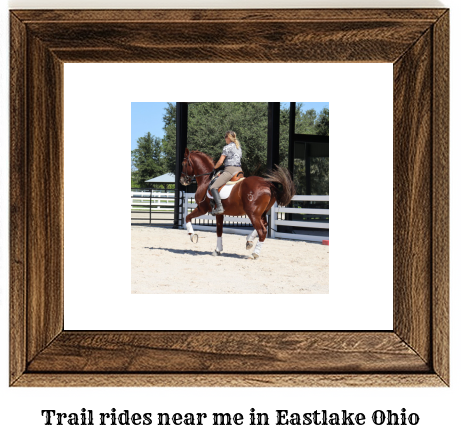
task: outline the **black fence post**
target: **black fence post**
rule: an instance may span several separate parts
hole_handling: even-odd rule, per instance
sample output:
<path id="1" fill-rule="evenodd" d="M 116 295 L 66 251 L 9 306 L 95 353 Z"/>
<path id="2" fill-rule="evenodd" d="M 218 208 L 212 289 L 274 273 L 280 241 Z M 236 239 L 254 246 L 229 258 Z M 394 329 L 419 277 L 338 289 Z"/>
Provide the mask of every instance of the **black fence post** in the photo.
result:
<path id="1" fill-rule="evenodd" d="M 295 128 L 295 124 L 296 102 L 290 102 L 289 123 L 289 133 L 288 156 L 288 169 L 293 178 L 294 176 L 294 142 Z"/>
<path id="2" fill-rule="evenodd" d="M 296 102 L 290 102 L 289 121 L 289 133 L 288 156 L 288 170 L 291 176 L 294 181 L 294 146 L 295 126 Z M 292 213 L 285 213 L 285 221 L 292 221 Z M 291 208 L 293 207 L 293 202 L 289 202 L 291 203 L 287 206 Z"/>
<path id="3" fill-rule="evenodd" d="M 268 135 L 267 158 L 267 168 L 269 171 L 275 169 L 275 165 L 279 165 L 280 161 L 280 154 L 279 150 L 280 146 L 280 102 L 268 102 Z M 267 236 L 271 238 L 271 229 L 272 225 L 269 217 L 269 225 L 267 231 Z"/>
<path id="4" fill-rule="evenodd" d="M 275 165 L 279 165 L 280 157 L 279 151 L 280 133 L 280 102 L 268 102 L 268 136 L 267 159 L 267 169 L 270 170 L 275 169 Z"/>
<path id="5" fill-rule="evenodd" d="M 179 207 L 180 197 L 179 192 L 183 190 L 180 184 L 180 180 L 182 168 L 182 163 L 187 143 L 187 129 L 188 107 L 188 103 L 178 102 L 176 104 L 176 154 L 175 187 L 174 225 L 173 223 L 173 229 L 179 229 Z"/>
<path id="6" fill-rule="evenodd" d="M 152 205 L 152 187 L 150 190 L 150 198 L 149 207 L 150 205 L 149 210 L 149 225 L 151 225 L 151 221 Z"/>

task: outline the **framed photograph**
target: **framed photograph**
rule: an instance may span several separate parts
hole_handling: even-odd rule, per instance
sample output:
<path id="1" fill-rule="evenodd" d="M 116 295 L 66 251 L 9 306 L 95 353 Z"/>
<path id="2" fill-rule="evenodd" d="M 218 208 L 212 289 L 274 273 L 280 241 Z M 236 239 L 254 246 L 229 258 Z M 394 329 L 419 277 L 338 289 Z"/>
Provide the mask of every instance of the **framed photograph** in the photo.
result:
<path id="1" fill-rule="evenodd" d="M 445 9 L 370 9 L 304 10 L 97 10 L 11 11 L 11 55 L 10 274 L 11 286 L 10 319 L 10 386 L 449 386 L 449 219 L 448 206 L 449 11 Z M 172 330 L 167 327 L 156 330 L 64 330 L 64 64 L 73 63 L 388 63 L 393 65 L 393 329 L 374 331 L 346 330 Z"/>
<path id="2" fill-rule="evenodd" d="M 391 63 L 235 63 L 187 63 L 187 74 L 179 63 L 65 63 L 64 68 L 64 259 L 64 330 L 392 330 L 393 182 L 393 69 Z M 255 247 L 246 248 L 246 239 L 252 228 L 239 226 L 224 228 L 222 257 L 210 257 L 217 244 L 215 224 L 202 229 L 203 220 L 191 224 L 201 238 L 194 244 L 184 228 L 174 230 L 174 212 L 166 213 L 152 202 L 152 212 L 139 214 L 139 205 L 132 206 L 131 218 L 127 207 L 130 153 L 127 145 L 130 140 L 134 150 L 148 133 L 160 139 L 175 164 L 176 146 L 175 130 L 165 138 L 163 116 L 187 105 L 190 128 L 186 147 L 210 152 L 213 141 L 223 141 L 222 125 L 227 123 L 201 114 L 209 104 L 213 104 L 216 116 L 258 118 L 260 131 L 253 132 L 249 144 L 251 125 L 233 126 L 238 133 L 244 153 L 246 175 L 252 174 L 259 165 L 266 169 L 269 103 L 280 98 L 303 99 L 304 103 L 280 103 L 280 157 L 282 166 L 288 168 L 289 140 L 287 120 L 290 107 L 295 106 L 295 134 L 298 142 L 308 127 L 299 122 L 303 108 L 324 107 L 331 101 L 333 109 L 330 130 L 328 191 L 313 185 L 315 195 L 332 193 L 333 203 L 321 203 L 335 219 L 331 234 L 334 247 L 287 238 L 300 236 L 301 232 L 266 236 L 260 259 L 254 263 L 245 260 Z M 295 157 L 297 195 L 306 195 L 305 158 Z M 151 103 L 157 99 L 194 102 L 198 100 L 211 103 Z M 132 204 L 147 200 L 139 197 L 150 193 L 132 191 Z M 308 239 L 320 236 L 318 228 L 302 230 Z M 202 125 L 207 133 L 203 138 L 193 132 Z M 193 186 L 186 194 L 192 209 Z M 230 94 L 239 102 L 237 109 L 228 100 Z M 321 172 L 311 169 L 313 182 Z M 146 293 L 156 293 L 155 298 L 146 298 Z M 128 295 L 129 284 L 136 298 Z M 258 146 L 264 153 L 251 152 Z M 200 119 L 193 120 L 199 108 Z M 270 229 L 285 230 L 277 225 Z M 328 229 L 320 234 L 329 235 Z"/>

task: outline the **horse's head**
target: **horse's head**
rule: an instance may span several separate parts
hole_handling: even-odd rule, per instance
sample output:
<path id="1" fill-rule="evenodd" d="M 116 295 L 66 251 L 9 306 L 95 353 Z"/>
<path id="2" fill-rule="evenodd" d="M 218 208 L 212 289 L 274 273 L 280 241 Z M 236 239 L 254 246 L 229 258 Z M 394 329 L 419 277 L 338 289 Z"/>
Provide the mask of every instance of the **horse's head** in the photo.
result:
<path id="1" fill-rule="evenodd" d="M 182 170 L 180 179 L 180 183 L 185 186 L 190 185 L 192 178 L 194 175 L 194 170 L 192 162 L 190 158 L 191 154 L 187 147 L 186 149 L 184 157 L 182 164 Z"/>

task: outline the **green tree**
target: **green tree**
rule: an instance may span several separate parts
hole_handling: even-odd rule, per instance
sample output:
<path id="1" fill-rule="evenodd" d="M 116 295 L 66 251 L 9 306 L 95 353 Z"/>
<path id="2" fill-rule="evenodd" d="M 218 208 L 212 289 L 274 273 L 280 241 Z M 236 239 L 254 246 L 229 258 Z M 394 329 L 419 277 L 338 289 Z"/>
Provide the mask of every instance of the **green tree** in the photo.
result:
<path id="1" fill-rule="evenodd" d="M 312 195 L 325 195 L 329 193 L 329 157 L 318 157 L 310 159 L 311 161 Z M 316 135 L 329 136 L 329 108 L 323 108 L 318 114 L 315 120 L 314 127 Z"/>
<path id="2" fill-rule="evenodd" d="M 315 109 L 311 109 L 304 111 L 303 113 L 301 103 L 296 113 L 295 120 L 295 132 L 299 134 L 317 134 L 315 129 L 315 125 L 317 114 Z"/>
<path id="3" fill-rule="evenodd" d="M 163 126 L 164 136 L 162 140 L 162 148 L 164 155 L 164 161 L 165 171 L 168 172 L 175 173 L 176 151 L 176 103 L 168 102 L 163 117 L 164 128 Z"/>
<path id="4" fill-rule="evenodd" d="M 242 146 L 242 167 L 246 175 L 261 174 L 266 170 L 267 150 L 267 103 L 239 103 L 194 103 L 189 105 L 188 112 L 188 136 L 187 145 L 190 150 L 197 150 L 205 152 L 217 161 L 220 156 L 225 143 L 224 137 L 227 130 L 235 131 Z M 165 134 L 163 141 L 166 165 L 169 171 L 174 172 L 176 147 L 175 104 L 169 103 L 165 111 L 164 118 L 165 124 L 164 128 Z"/>
<path id="5" fill-rule="evenodd" d="M 327 108 L 323 108 L 317 116 L 315 120 L 314 126 L 315 134 L 318 135 L 329 136 L 329 109 Z"/>
<path id="6" fill-rule="evenodd" d="M 152 135 L 149 131 L 145 136 L 138 138 L 137 142 L 138 148 L 131 151 L 132 173 L 132 184 L 142 187 L 149 186 L 144 182 L 151 178 L 164 174 L 165 168 L 161 139 Z"/>
<path id="7" fill-rule="evenodd" d="M 279 149 L 280 165 L 286 168 L 288 167 L 288 156 L 289 134 L 289 127 L 290 107 L 288 106 L 287 108 L 281 107 L 280 116 L 280 134 Z M 302 103 L 297 103 L 295 107 L 295 122 L 300 118 Z"/>

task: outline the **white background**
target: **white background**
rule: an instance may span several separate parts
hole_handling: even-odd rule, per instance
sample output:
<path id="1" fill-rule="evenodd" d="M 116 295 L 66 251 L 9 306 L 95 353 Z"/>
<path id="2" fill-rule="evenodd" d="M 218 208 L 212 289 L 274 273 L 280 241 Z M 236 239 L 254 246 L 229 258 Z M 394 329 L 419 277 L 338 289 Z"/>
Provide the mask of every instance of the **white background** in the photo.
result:
<path id="1" fill-rule="evenodd" d="M 182 329 L 347 330 L 392 330 L 393 229 L 392 210 L 392 155 L 393 73 L 391 64 L 187 64 L 187 79 L 182 81 L 184 66 L 176 64 L 66 64 L 64 69 L 65 83 L 65 150 L 64 154 L 65 328 L 98 330 L 121 329 Z M 330 295 L 132 295 L 130 288 L 130 211 L 128 207 L 130 170 L 131 101 L 229 101 L 326 101 L 330 102 L 330 215 L 332 219 L 330 239 Z M 95 187 L 104 187 L 104 207 Z M 277 291 L 277 283 L 267 283 L 268 289 Z M 283 78 L 274 86 L 273 77 Z M 178 274 L 185 265 L 177 264 Z"/>
<path id="2" fill-rule="evenodd" d="M 25 389 L 8 388 L 8 228 L 8 107 L 4 103 L 1 107 L 1 124 L 0 128 L 1 148 L 0 170 L 1 184 L 1 247 L 0 257 L 1 279 L 0 305 L 2 326 L 0 371 L 1 389 L 0 428 L 5 435 L 27 432 L 34 435 L 57 434 L 61 435 L 82 434 L 112 435 L 117 434 L 192 434 L 208 435 L 225 434 L 311 434 L 370 435 L 391 434 L 420 435 L 429 432 L 455 436 L 459 431 L 458 406 L 461 392 L 459 372 L 460 362 L 459 350 L 460 336 L 459 303 L 460 278 L 457 266 L 460 262 L 459 247 L 455 242 L 459 240 L 460 204 L 460 173 L 457 169 L 460 162 L 459 148 L 451 146 L 451 281 L 451 387 L 446 389 L 416 388 L 323 388 L 309 389 L 261 388 L 257 389 L 227 388 L 112 388 L 105 389 L 87 388 L 76 389 L 64 388 Z M 332 412 L 346 409 L 351 412 L 362 412 L 368 416 L 367 426 L 359 427 L 311 427 L 305 428 L 255 427 L 219 428 L 208 426 L 194 428 L 180 427 L 163 428 L 157 427 L 45 427 L 40 413 L 41 409 L 49 408 L 67 412 L 77 412 L 83 407 L 99 412 L 107 412 L 112 406 L 119 410 L 128 409 L 132 412 L 204 412 L 208 413 L 224 411 L 232 413 L 241 412 L 246 416 L 251 406 L 262 412 L 268 412 L 272 417 L 274 411 L 281 408 L 299 412 L 305 412 L 325 408 Z M 445 1 L 445 5 L 451 7 L 451 79 L 452 104 L 451 121 L 451 145 L 460 143 L 460 133 L 458 101 L 460 88 L 456 78 L 461 76 L 459 67 L 461 7 L 454 1 Z M 369 419 L 371 413 L 376 409 L 400 411 L 402 407 L 419 414 L 421 420 L 418 426 L 393 427 L 373 426 Z M 121 1 L 61 2 L 10 2 L 11 7 L 89 7 L 141 7 L 141 2 L 125 2 Z M 1 102 L 8 101 L 8 49 L 6 5 L 2 5 L 0 29 L 2 33 L 1 46 Z M 364 2 L 336 1 L 336 5 L 350 7 Z M 428 4 L 428 2 L 398 2 L 399 6 Z M 264 2 L 264 7 L 276 7 L 283 3 Z M 204 6 L 209 6 L 217 2 L 195 3 Z M 307 1 L 301 4 L 308 6 L 316 3 Z M 154 7 L 160 3 L 150 2 L 148 6 Z M 177 3 L 169 2 L 170 7 Z"/>

